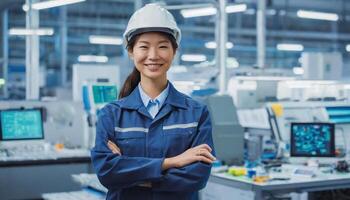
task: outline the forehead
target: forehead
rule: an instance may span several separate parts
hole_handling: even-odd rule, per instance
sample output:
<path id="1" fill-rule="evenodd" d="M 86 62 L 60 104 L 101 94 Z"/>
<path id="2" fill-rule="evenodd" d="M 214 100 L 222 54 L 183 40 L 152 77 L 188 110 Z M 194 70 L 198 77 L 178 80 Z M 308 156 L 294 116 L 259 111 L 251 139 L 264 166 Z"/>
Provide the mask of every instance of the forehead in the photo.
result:
<path id="1" fill-rule="evenodd" d="M 163 33 L 155 32 L 148 32 L 146 33 L 140 34 L 136 41 L 136 43 L 141 42 L 153 43 L 166 42 L 170 42 L 169 38 L 164 34 Z"/>

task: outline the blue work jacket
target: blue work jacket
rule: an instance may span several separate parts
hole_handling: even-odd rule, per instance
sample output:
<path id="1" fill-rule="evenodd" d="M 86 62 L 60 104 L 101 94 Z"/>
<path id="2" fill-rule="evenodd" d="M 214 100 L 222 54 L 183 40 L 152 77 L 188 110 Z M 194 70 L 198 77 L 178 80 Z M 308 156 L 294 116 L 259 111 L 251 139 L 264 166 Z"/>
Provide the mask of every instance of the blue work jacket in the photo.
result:
<path id="1" fill-rule="evenodd" d="M 131 94 L 124 98 L 106 105 L 100 112 L 98 117 L 95 147 L 91 151 L 93 166 L 100 181 L 108 190 L 107 199 L 114 200 L 180 200 L 195 199 L 197 192 L 205 186 L 210 174 L 211 165 L 201 162 L 196 162 L 180 168 L 171 168 L 162 172 L 162 164 L 164 159 L 178 155 L 190 148 L 204 143 L 209 145 L 213 150 L 212 131 L 210 118 L 207 107 L 195 101 L 189 97 L 179 92 L 169 82 L 169 93 L 167 98 L 154 119 L 150 116 L 141 99 L 138 88 L 135 88 Z M 121 149 L 122 155 L 113 154 L 107 145 L 108 139 L 112 141 Z M 147 182 L 151 182 L 153 187 L 143 187 L 139 185 Z"/>

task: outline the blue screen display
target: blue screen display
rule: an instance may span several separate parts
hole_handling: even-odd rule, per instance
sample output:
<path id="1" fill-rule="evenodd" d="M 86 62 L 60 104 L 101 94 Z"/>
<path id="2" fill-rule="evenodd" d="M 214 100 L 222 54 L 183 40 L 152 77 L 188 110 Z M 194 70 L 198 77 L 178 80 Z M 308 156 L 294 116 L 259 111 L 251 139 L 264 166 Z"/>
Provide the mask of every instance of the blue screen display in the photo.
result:
<path id="1" fill-rule="evenodd" d="M 29 110 L 5 110 L 1 111 L 1 140 L 15 140 L 36 139 L 41 139 L 44 137 L 43 130 L 43 124 L 40 110 L 34 109 Z"/>
<path id="2" fill-rule="evenodd" d="M 117 88 L 116 86 L 104 85 L 93 85 L 92 88 L 93 93 L 93 97 L 95 104 L 108 103 L 112 101 L 117 99 Z"/>
<path id="3" fill-rule="evenodd" d="M 326 123 L 291 123 L 291 156 L 314 157 L 331 157 L 335 156 L 334 128 L 334 124 Z"/>

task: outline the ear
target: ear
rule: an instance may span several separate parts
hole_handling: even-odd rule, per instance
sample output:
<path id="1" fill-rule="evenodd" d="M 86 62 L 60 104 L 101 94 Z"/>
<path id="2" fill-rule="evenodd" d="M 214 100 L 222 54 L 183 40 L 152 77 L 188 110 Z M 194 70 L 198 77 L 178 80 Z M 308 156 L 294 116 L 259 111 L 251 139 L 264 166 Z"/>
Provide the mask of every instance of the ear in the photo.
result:
<path id="1" fill-rule="evenodd" d="M 128 51 L 128 55 L 131 60 L 133 60 L 134 59 L 133 52 L 129 50 Z"/>
<path id="2" fill-rule="evenodd" d="M 173 49 L 173 54 L 174 58 L 177 53 L 177 49 Z"/>

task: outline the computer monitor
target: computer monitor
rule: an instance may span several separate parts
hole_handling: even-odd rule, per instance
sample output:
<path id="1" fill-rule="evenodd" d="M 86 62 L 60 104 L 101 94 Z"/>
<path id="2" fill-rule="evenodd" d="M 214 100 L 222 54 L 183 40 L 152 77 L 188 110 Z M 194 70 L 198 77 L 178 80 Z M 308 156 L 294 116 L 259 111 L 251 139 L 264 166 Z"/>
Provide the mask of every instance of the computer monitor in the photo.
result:
<path id="1" fill-rule="evenodd" d="M 293 157 L 335 157 L 335 131 L 334 124 L 330 123 L 318 123 L 315 122 L 311 123 L 291 123 L 291 150 L 290 155 Z"/>
<path id="2" fill-rule="evenodd" d="M 11 109 L 7 110 L 0 110 L 0 141 L 7 141 L 28 140 L 35 140 L 44 139 L 44 134 L 42 117 L 40 109 Z"/>
<path id="3" fill-rule="evenodd" d="M 93 100 L 95 104 L 103 104 L 108 103 L 112 101 L 117 99 L 117 87 L 114 85 L 107 85 L 99 84 L 95 84 L 93 85 L 92 86 L 92 90 Z"/>

